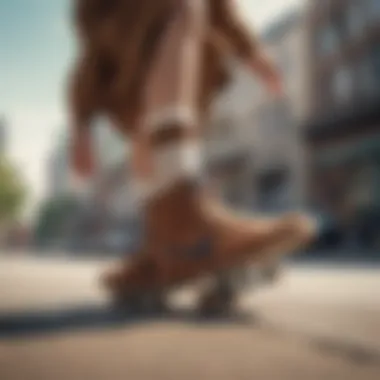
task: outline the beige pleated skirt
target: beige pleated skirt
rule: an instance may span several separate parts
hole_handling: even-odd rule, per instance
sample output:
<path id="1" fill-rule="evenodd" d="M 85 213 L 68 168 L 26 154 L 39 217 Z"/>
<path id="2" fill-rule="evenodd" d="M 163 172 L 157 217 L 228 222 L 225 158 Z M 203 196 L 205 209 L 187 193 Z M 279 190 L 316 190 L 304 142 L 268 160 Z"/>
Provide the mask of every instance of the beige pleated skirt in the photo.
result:
<path id="1" fill-rule="evenodd" d="M 188 126 L 195 127 L 198 123 L 200 110 L 198 106 L 201 87 L 201 79 L 203 56 L 202 57 L 207 21 L 207 2 L 200 0 L 180 0 L 166 28 L 161 36 L 155 51 L 143 89 L 142 104 L 141 126 L 145 132 L 149 133 L 163 124 L 172 123 L 178 123 Z"/>

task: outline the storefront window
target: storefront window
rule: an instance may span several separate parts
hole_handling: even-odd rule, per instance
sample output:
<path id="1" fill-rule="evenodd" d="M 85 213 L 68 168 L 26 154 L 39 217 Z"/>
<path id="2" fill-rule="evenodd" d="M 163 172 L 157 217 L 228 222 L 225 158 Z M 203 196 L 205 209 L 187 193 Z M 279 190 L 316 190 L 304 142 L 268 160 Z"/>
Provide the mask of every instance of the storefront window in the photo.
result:
<path id="1" fill-rule="evenodd" d="M 290 194 L 289 171 L 288 169 L 278 169 L 276 170 L 267 172 L 262 174 L 258 179 L 258 195 L 259 207 L 265 211 L 278 211 L 287 207 L 290 205 Z"/>
<path id="2" fill-rule="evenodd" d="M 321 9 L 327 9 L 329 8 L 331 4 L 331 0 L 321 0 L 314 2 L 310 2 L 312 5 Z"/>
<path id="3" fill-rule="evenodd" d="M 367 17 L 371 20 L 378 20 L 380 17 L 380 1 L 378 0 L 367 0 L 367 9 L 369 17 Z"/>
<path id="4" fill-rule="evenodd" d="M 327 56 L 333 54 L 336 50 L 338 48 L 339 42 L 338 36 L 335 30 L 330 26 L 326 26 L 325 28 L 321 29 L 318 35 L 318 40 L 317 42 L 318 46 L 318 50 L 322 56 Z"/>
<path id="5" fill-rule="evenodd" d="M 128 148 L 126 143 L 111 126 L 108 121 L 104 120 L 103 118 L 99 118 L 96 123 L 94 129 L 94 135 L 97 146 L 98 157 L 100 162 L 100 166 L 106 170 L 112 167 L 116 164 L 125 159 L 125 158 L 128 153 Z"/>
<path id="6" fill-rule="evenodd" d="M 376 206 L 376 179 L 375 168 L 370 160 L 366 160 L 361 162 L 359 167 L 353 172 L 347 185 L 347 200 L 349 203 L 353 218 L 364 217 L 369 216 L 368 212 Z"/>
<path id="7" fill-rule="evenodd" d="M 358 0 L 352 0 L 349 5 L 348 9 L 347 10 L 347 20 L 349 32 L 352 37 L 357 37 L 362 35 L 365 25 L 365 16 L 363 11 L 363 7 L 360 5 L 363 3 L 356 1 Z"/>
<path id="8" fill-rule="evenodd" d="M 377 92 L 378 94 L 380 91 L 380 45 L 378 42 L 377 46 L 373 47 L 372 52 L 372 61 L 374 72 L 374 86 L 376 86 Z"/>
<path id="9" fill-rule="evenodd" d="M 353 92 L 353 74 L 351 69 L 347 66 L 343 66 L 336 71 L 333 77 L 332 84 L 332 88 L 335 99 L 338 105 L 345 105 L 351 100 Z"/>
<path id="10" fill-rule="evenodd" d="M 366 97 L 370 95 L 370 97 L 376 93 L 377 89 L 376 81 L 374 80 L 375 74 L 374 66 L 369 56 L 368 55 L 363 57 L 363 59 L 359 62 L 358 66 L 358 70 L 357 77 L 358 88 L 362 96 Z"/>
<path id="11" fill-rule="evenodd" d="M 348 10 L 345 12 L 339 12 L 335 13 L 334 17 L 333 22 L 332 24 L 336 32 L 338 40 L 341 41 L 346 41 L 349 36 L 349 19 L 348 14 L 349 16 Z"/>
<path id="12" fill-rule="evenodd" d="M 293 58 L 291 49 L 293 45 L 285 43 L 284 43 L 282 47 L 279 49 L 279 53 L 277 58 L 278 64 L 279 67 L 284 78 L 288 78 L 292 73 L 292 69 L 294 65 L 293 62 L 292 58 Z"/>

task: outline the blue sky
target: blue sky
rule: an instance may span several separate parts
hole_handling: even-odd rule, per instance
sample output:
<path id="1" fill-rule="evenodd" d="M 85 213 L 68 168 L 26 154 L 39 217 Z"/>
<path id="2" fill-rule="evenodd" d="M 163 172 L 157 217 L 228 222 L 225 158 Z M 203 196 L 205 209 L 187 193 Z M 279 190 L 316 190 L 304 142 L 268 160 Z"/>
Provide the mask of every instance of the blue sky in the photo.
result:
<path id="1" fill-rule="evenodd" d="M 64 87 L 67 72 L 75 52 L 75 46 L 70 27 L 70 12 L 71 0 L 0 0 L 0 115 L 4 114 L 9 124 L 9 154 L 19 167 L 32 190 L 32 205 L 43 196 L 45 188 L 46 159 L 60 131 L 67 125 L 65 116 Z M 257 28 L 261 28 L 290 7 L 303 2 L 305 0 L 237 0 L 245 17 Z"/>

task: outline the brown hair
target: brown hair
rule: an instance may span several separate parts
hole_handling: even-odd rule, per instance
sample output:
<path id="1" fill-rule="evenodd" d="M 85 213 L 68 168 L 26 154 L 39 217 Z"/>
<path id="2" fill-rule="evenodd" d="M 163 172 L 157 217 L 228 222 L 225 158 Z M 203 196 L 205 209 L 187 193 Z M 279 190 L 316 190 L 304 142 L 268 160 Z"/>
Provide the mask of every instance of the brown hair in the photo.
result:
<path id="1" fill-rule="evenodd" d="M 110 107 L 122 102 L 131 113 L 130 117 L 131 121 L 139 109 L 139 94 L 158 39 L 178 1 L 179 0 L 74 0 L 74 22 L 80 46 L 80 56 L 74 71 L 71 83 L 71 105 L 78 122 L 85 124 L 96 111 L 110 111 Z M 241 25 L 238 19 L 231 10 L 231 0 L 203 0 L 208 2 L 210 14 L 209 31 L 205 42 L 207 58 L 203 80 L 205 88 L 210 87 L 206 92 L 212 93 L 219 84 L 220 78 L 226 78 L 226 73 L 221 66 L 221 55 L 235 50 L 235 55 L 248 55 L 253 48 L 251 35 Z"/>

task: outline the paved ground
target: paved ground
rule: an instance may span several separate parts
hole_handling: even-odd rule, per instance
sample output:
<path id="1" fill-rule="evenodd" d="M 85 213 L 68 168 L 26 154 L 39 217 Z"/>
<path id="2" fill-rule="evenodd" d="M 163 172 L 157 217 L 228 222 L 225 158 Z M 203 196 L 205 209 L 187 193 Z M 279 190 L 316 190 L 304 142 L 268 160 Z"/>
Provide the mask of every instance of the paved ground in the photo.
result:
<path id="1" fill-rule="evenodd" d="M 200 321 L 190 311 L 194 294 L 190 289 L 178 294 L 173 301 L 178 310 L 169 317 L 162 319 L 123 319 L 112 317 L 105 307 L 106 297 L 97 286 L 97 277 L 108 263 L 102 262 L 75 262 L 62 260 L 10 259 L 0 258 L 0 378 L 6 380 L 53 379 L 137 379 L 286 379 L 376 379 L 380 378 L 380 271 L 375 268 L 331 268 L 319 266 L 301 266 L 288 268 L 277 285 L 246 293 L 242 300 L 242 308 L 246 314 L 228 320 Z M 12 328 L 16 334 L 6 335 L 4 330 Z M 49 310 L 59 310 L 53 315 Z"/>

